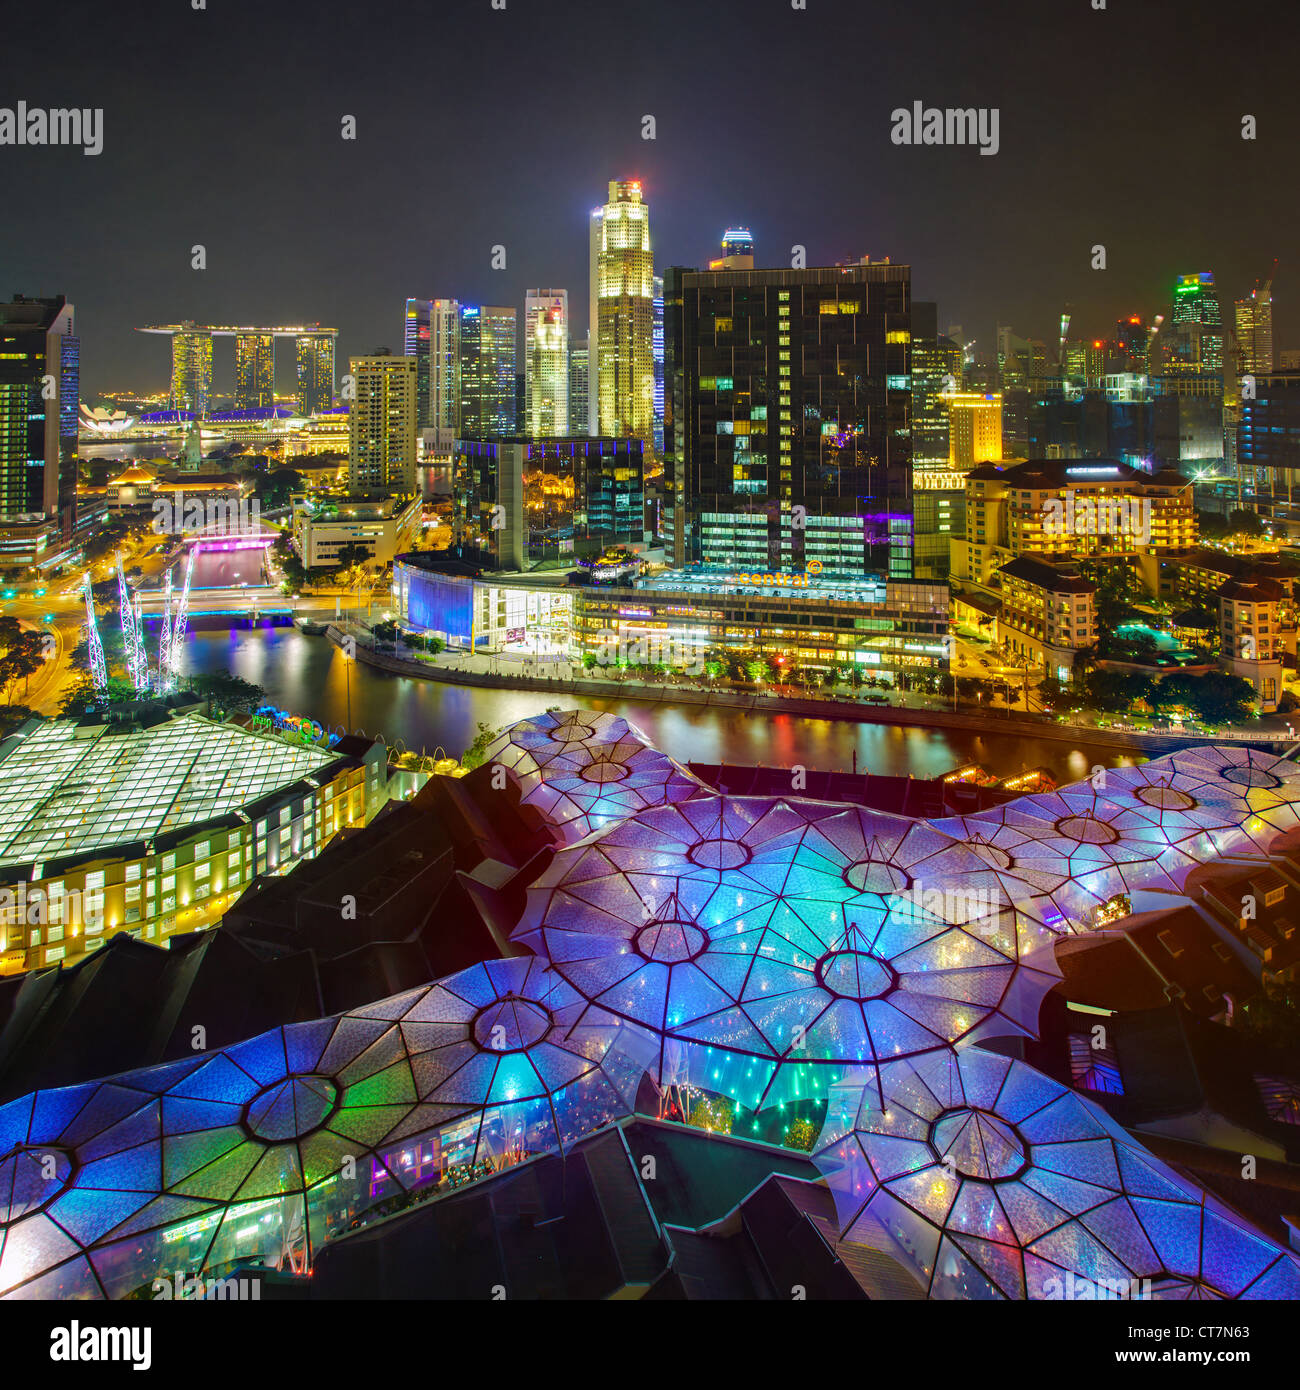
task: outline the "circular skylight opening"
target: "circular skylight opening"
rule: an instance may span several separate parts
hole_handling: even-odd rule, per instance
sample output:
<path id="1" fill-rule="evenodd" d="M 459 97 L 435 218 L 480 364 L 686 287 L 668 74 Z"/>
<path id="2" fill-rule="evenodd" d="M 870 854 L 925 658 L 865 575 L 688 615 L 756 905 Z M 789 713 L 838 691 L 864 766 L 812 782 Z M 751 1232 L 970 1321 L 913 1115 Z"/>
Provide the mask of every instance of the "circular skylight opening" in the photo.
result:
<path id="1" fill-rule="evenodd" d="M 338 1107 L 338 1087 L 331 1077 L 318 1074 L 304 1074 L 284 1078 L 262 1088 L 245 1107 L 244 1126 L 249 1134 L 265 1142 L 276 1143 L 303 1138 L 321 1127 Z"/>

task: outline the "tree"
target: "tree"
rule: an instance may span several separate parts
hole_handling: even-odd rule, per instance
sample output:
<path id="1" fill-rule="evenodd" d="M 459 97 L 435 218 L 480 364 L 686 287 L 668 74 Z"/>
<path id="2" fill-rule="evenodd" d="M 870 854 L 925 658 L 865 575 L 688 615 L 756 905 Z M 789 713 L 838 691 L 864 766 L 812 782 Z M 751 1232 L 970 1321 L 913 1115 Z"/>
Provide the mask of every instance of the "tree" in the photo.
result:
<path id="1" fill-rule="evenodd" d="M 46 638 L 51 634 L 36 632 L 23 632 L 16 641 L 12 643 L 0 658 L 0 688 L 4 692 L 6 704 L 12 704 L 17 685 L 21 681 L 25 692 L 31 676 L 44 667 L 46 659 Z"/>
<path id="2" fill-rule="evenodd" d="M 1263 520 L 1257 512 L 1245 509 L 1234 509 L 1229 513 L 1228 522 L 1228 528 L 1231 533 L 1253 537 L 1259 537 L 1265 534 L 1266 528 Z"/>
<path id="3" fill-rule="evenodd" d="M 184 678 L 185 689 L 205 700 L 210 710 L 215 705 L 224 710 L 245 707 L 256 708 L 264 702 L 265 692 L 263 687 L 233 675 L 228 670 L 204 674 L 196 674 Z"/>
<path id="4" fill-rule="evenodd" d="M 363 544 L 353 542 L 340 547 L 336 561 L 336 573 L 342 575 L 354 569 L 361 568 L 372 558 L 370 548 Z"/>
<path id="5" fill-rule="evenodd" d="M 1123 673 L 1100 669 L 1085 673 L 1082 684 L 1088 707 L 1101 712 L 1127 712 L 1136 701 L 1146 699 L 1152 692 L 1153 679 L 1138 673 Z"/>
<path id="6" fill-rule="evenodd" d="M 1182 708 L 1192 711 L 1199 719 L 1209 723 L 1231 723 L 1246 719 L 1250 714 L 1255 702 L 1255 692 L 1248 680 L 1221 672 L 1214 672 L 1194 676 L 1177 671 L 1155 684 L 1150 700 L 1158 710 L 1166 712 Z"/>
<path id="7" fill-rule="evenodd" d="M 482 765 L 488 748 L 499 735 L 502 730 L 495 730 L 485 722 L 479 721 L 475 739 L 462 756 L 461 763 L 465 768 L 472 770 Z"/>
<path id="8" fill-rule="evenodd" d="M 747 678 L 758 686 L 770 680 L 772 673 L 771 668 L 763 658 L 757 658 L 747 662 L 744 667 Z"/>
<path id="9" fill-rule="evenodd" d="M 1220 539 L 1227 536 L 1229 529 L 1227 521 L 1220 513 L 1198 510 L 1196 512 L 1199 534 L 1202 539 Z"/>
<path id="10" fill-rule="evenodd" d="M 278 467 L 269 472 L 259 474 L 254 483 L 252 495 L 257 498 L 260 506 L 271 511 L 289 505 L 292 494 L 303 490 L 303 479 L 301 473 L 290 467 Z"/>

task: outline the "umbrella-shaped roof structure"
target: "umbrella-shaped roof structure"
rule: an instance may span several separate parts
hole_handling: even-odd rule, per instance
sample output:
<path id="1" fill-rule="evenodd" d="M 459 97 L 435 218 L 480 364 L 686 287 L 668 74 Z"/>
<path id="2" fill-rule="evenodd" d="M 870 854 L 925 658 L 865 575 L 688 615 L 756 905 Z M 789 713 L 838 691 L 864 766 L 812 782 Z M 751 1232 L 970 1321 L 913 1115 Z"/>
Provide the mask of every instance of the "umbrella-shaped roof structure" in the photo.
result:
<path id="1" fill-rule="evenodd" d="M 382 1201 L 555 1149 L 629 1112 L 654 1047 L 648 1036 L 591 1007 L 538 960 L 510 959 L 478 965 L 433 985 L 348 1014 L 284 1027 L 216 1053 L 83 1086 L 33 1094 L 0 1108 L 0 1294 L 41 1297 L 120 1296 L 158 1276 L 221 1270 L 241 1256 L 306 1266 L 321 1243 Z"/>
<path id="2" fill-rule="evenodd" d="M 1214 744 L 1198 746 L 1163 755 L 1143 765 L 1140 771 L 1154 774 L 1168 771 L 1196 781 L 1195 794 L 1202 800 L 1225 800 L 1247 814 L 1260 814 L 1274 807 L 1300 805 L 1300 764 L 1286 757 L 1247 747 Z"/>
<path id="3" fill-rule="evenodd" d="M 655 1078 L 663 1085 L 683 1081 L 732 1096 L 751 1108 L 824 1094 L 845 1065 L 883 1066 L 906 1056 L 987 1035 L 1034 1032 L 1041 998 L 1059 976 L 1049 946 L 1026 948 L 1012 914 L 1003 911 L 992 874 L 968 849 L 921 822 L 853 807 L 781 798 L 716 796 L 648 810 L 559 853 L 533 886 L 516 938 L 546 957 L 558 973 L 594 1005 L 656 1031 L 663 1041 Z"/>
<path id="4" fill-rule="evenodd" d="M 883 1109 L 870 1085 L 844 1086 L 814 1157 L 833 1191 L 842 1238 L 887 1249 L 908 1264 L 933 1298 L 1056 1299 L 1111 1297 L 1267 1299 L 1300 1297 L 1300 1261 L 1157 1159 L 1092 1103 L 1019 1061 L 972 1048 L 924 1055 L 890 1071 Z"/>
<path id="5" fill-rule="evenodd" d="M 649 745 L 642 735 L 624 720 L 613 715 L 588 711 L 546 714 L 514 725 L 489 746 L 484 761 L 508 768 L 523 786 L 522 803 L 536 807 L 548 817 L 570 843 L 644 808 L 708 794 L 709 789 L 673 759 Z"/>

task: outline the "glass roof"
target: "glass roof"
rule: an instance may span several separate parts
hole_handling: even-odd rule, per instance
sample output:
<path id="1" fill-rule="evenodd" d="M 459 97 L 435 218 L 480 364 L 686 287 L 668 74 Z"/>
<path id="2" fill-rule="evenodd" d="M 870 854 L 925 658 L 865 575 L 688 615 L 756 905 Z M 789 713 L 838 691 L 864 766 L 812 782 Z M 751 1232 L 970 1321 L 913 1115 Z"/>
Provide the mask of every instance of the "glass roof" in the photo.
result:
<path id="1" fill-rule="evenodd" d="M 115 730 L 106 725 L 80 726 L 72 720 L 47 721 L 9 740 L 0 755 L 0 864 L 27 863 L 108 848 L 224 816 L 333 762 L 337 754 L 190 715 L 145 729 Z"/>
<path id="2" fill-rule="evenodd" d="M 1300 1296 L 1300 1260 L 1241 1221 L 1229 1209 L 1152 1155 L 1091 1102 L 1024 1063 L 973 1048 L 920 1056 L 889 1071 L 883 1108 L 871 1083 L 846 1079 L 836 1090 L 815 1159 L 831 1186 L 843 1238 L 886 1250 L 912 1270 L 933 1299 L 1075 1299 L 1107 1297 L 1295 1299 Z"/>

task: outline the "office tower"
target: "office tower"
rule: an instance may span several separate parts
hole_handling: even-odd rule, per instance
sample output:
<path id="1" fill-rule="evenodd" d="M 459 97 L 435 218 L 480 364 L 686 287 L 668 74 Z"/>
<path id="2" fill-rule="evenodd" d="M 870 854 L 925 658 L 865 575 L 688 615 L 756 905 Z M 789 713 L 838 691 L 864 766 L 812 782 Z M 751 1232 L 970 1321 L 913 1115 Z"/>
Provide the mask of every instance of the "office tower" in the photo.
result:
<path id="1" fill-rule="evenodd" d="M 763 573 L 804 573 L 809 565 L 831 572 L 912 577 L 910 317 L 910 266 L 870 264 L 845 267 L 697 272 L 675 268 L 664 271 L 666 357 L 663 530 L 672 563 L 700 563 Z"/>
<path id="2" fill-rule="evenodd" d="M 567 290 L 537 289 L 527 291 L 525 306 L 525 399 L 523 433 L 536 438 L 569 434 L 569 324 Z"/>
<path id="3" fill-rule="evenodd" d="M 1011 328 L 999 325 L 996 331 L 999 386 L 1002 391 L 1026 389 L 1033 369 L 1033 346 L 1030 341 L 1019 338 Z"/>
<path id="4" fill-rule="evenodd" d="M 1143 376 L 1148 372 L 1150 331 L 1140 315 L 1132 315 L 1117 322 L 1114 355 L 1117 371 Z"/>
<path id="5" fill-rule="evenodd" d="M 350 374 L 354 377 L 356 394 L 349 415 L 349 491 L 367 491 L 406 495 L 416 492 L 417 396 L 418 367 L 414 357 L 378 355 L 350 358 Z"/>
<path id="6" fill-rule="evenodd" d="M 187 325 L 177 329 L 172 338 L 172 371 L 171 392 L 172 408 L 176 410 L 188 410 L 200 415 L 206 414 L 210 405 L 212 386 L 212 331 Z"/>
<path id="7" fill-rule="evenodd" d="M 1181 275 L 1175 287 L 1171 320 L 1164 333 L 1164 344 L 1167 357 L 1167 371 L 1221 373 L 1224 365 L 1222 319 L 1213 273 L 1203 272 Z"/>
<path id="8" fill-rule="evenodd" d="M 653 311 L 653 265 L 648 213 L 639 182 L 616 180 L 609 183 L 609 202 L 591 214 L 590 259 L 591 329 L 590 398 L 593 436 L 640 438 L 649 450 L 653 443 L 654 411 Z"/>
<path id="9" fill-rule="evenodd" d="M 664 285 L 662 276 L 654 276 L 653 281 L 653 316 L 652 349 L 654 368 L 654 414 L 653 418 L 654 454 L 655 459 L 662 457 L 664 426 Z M 749 263 L 752 269 L 752 255 Z"/>
<path id="10" fill-rule="evenodd" d="M 1262 513 L 1271 515 L 1278 504 L 1286 504 L 1289 512 L 1291 504 L 1300 499 L 1297 485 L 1300 481 L 1300 370 L 1256 375 L 1253 396 L 1242 400 L 1237 431 L 1237 460 L 1248 496 Z"/>
<path id="11" fill-rule="evenodd" d="M 74 334 L 74 308 L 61 296 L 41 299 L 16 296 L 12 302 L 0 304 L 0 555 L 3 563 L 31 562 L 58 541 L 69 542 L 75 529 L 76 470 L 75 422 L 78 411 L 79 341 Z M 57 387 L 48 400 L 45 387 L 48 376 L 56 379 Z M 74 428 L 69 438 L 69 406 Z"/>
<path id="12" fill-rule="evenodd" d="M 911 315 L 912 469 L 914 515 L 915 577 L 941 579 L 948 574 L 951 536 L 960 533 L 964 523 L 963 474 L 949 468 L 948 398 L 962 387 L 962 354 L 959 345 L 938 333 L 937 305 L 932 302 L 913 302 Z"/>
<path id="13" fill-rule="evenodd" d="M 589 427 L 589 337 L 584 335 L 581 346 L 571 346 L 569 368 L 569 414 L 571 435 L 587 435 Z"/>
<path id="14" fill-rule="evenodd" d="M 238 409 L 274 406 L 274 336 L 266 333 L 236 333 L 235 338 L 235 380 L 234 407 Z"/>
<path id="15" fill-rule="evenodd" d="M 420 430 L 429 427 L 431 420 L 431 367 L 430 363 L 432 302 L 428 300 L 407 298 L 405 309 L 404 332 L 404 355 L 415 358 L 417 365 L 417 423 Z"/>
<path id="16" fill-rule="evenodd" d="M 462 306 L 460 337 L 460 420 L 457 434 L 469 438 L 485 438 L 512 435 L 516 429 L 516 384 L 517 362 L 516 314 L 514 307 L 491 306 Z"/>
<path id="17" fill-rule="evenodd" d="M 1242 374 L 1259 375 L 1272 373 L 1274 369 L 1272 333 L 1272 277 L 1261 287 L 1255 287 L 1248 299 L 1235 301 L 1235 322 Z"/>
<path id="18" fill-rule="evenodd" d="M 736 269 L 754 269 L 754 245 L 752 236 L 748 228 L 735 227 L 726 229 L 721 241 L 722 257 L 709 262 L 709 270 Z"/>
<path id="19" fill-rule="evenodd" d="M 302 417 L 323 412 L 331 407 L 334 395 L 334 367 L 335 345 L 334 335 L 305 333 L 296 336 L 297 398 L 297 410 Z"/>
<path id="20" fill-rule="evenodd" d="M 455 433 L 459 430 L 461 386 L 460 359 L 461 329 L 461 305 L 455 299 L 436 299 L 431 302 L 430 319 L 430 423 L 433 427 Z"/>
<path id="21" fill-rule="evenodd" d="M 1000 393 L 962 393 L 953 394 L 949 399 L 949 467 L 964 472 L 984 462 L 1000 462 L 1002 458 L 1002 402 Z"/>

